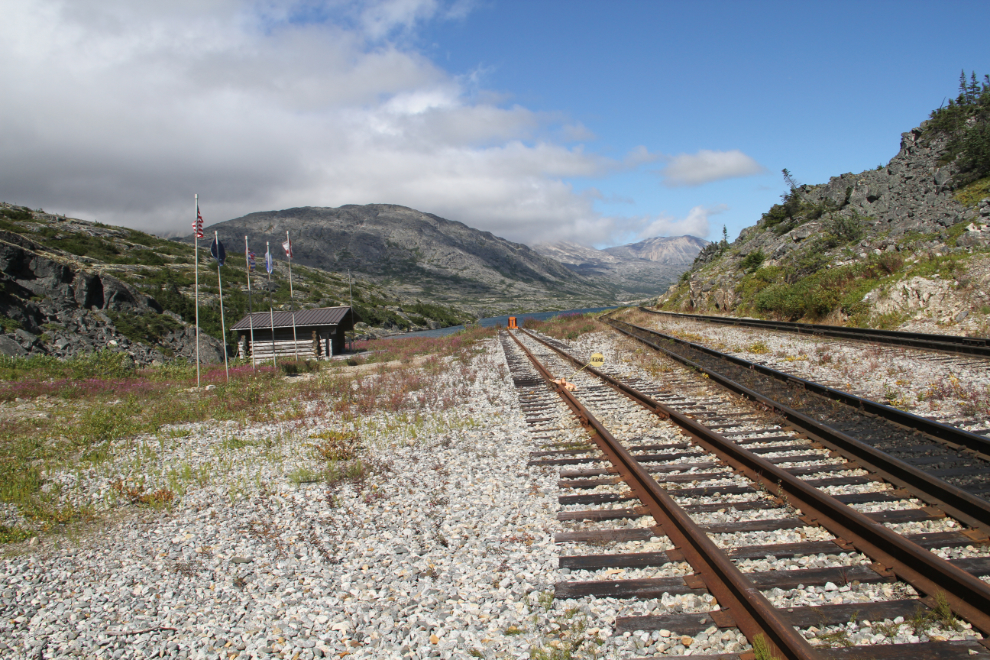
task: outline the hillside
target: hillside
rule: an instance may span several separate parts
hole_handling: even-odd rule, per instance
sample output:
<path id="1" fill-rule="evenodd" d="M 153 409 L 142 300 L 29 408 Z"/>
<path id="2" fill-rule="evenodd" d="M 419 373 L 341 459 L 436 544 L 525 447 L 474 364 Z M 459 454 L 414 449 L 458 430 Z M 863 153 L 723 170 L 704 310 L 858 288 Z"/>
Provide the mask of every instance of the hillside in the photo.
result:
<path id="1" fill-rule="evenodd" d="M 209 235 L 216 229 L 223 241 L 242 242 L 245 235 L 262 250 L 266 240 L 280 246 L 288 229 L 294 242 L 294 262 L 340 275 L 349 270 L 392 290 L 404 298 L 422 298 L 456 305 L 483 316 L 512 311 L 558 309 L 606 304 L 615 300 L 616 291 L 606 284 L 590 280 L 527 247 L 472 228 L 464 224 L 397 205 L 373 204 L 364 206 L 346 205 L 338 208 L 306 207 L 255 213 L 209 226 Z"/>
<path id="2" fill-rule="evenodd" d="M 566 267 L 583 276 L 606 282 L 617 289 L 620 299 L 642 298 L 658 295 L 680 276 L 692 263 L 699 252 L 708 242 L 692 236 L 650 238 L 637 243 L 598 250 L 570 242 L 547 243 L 535 245 L 533 249 L 539 253 L 563 263 Z"/>
<path id="3" fill-rule="evenodd" d="M 0 354 L 19 356 L 44 355 L 67 357 L 106 349 L 130 354 L 135 361 L 143 364 L 175 357 L 195 358 L 194 247 L 126 228 L 62 217 L 0 202 Z M 355 308 L 361 320 L 385 333 L 401 329 L 431 328 L 455 325 L 472 318 L 469 314 L 446 306 L 402 298 L 397 292 L 357 276 L 350 287 L 346 276 L 300 265 L 293 268 L 294 306 L 300 308 L 348 304 L 352 288 Z M 206 363 L 222 360 L 222 339 L 216 264 L 209 258 L 208 244 L 199 251 L 201 354 Z M 236 241 L 228 243 L 228 263 L 222 270 L 225 314 L 228 327 L 245 315 L 248 305 L 245 258 Z M 284 254 L 278 255 L 270 292 L 262 258 L 252 280 L 254 309 L 267 309 L 269 294 L 276 309 L 288 309 L 290 298 Z"/>
<path id="4" fill-rule="evenodd" d="M 902 134 L 900 151 L 884 166 L 856 174 L 847 173 L 818 185 L 799 185 L 785 169 L 787 189 L 781 200 L 730 244 L 713 242 L 701 252 L 690 270 L 656 302 L 663 309 L 871 326 L 988 335 L 990 306 L 990 150 L 990 82 L 961 92 L 960 97 L 915 129 Z"/>

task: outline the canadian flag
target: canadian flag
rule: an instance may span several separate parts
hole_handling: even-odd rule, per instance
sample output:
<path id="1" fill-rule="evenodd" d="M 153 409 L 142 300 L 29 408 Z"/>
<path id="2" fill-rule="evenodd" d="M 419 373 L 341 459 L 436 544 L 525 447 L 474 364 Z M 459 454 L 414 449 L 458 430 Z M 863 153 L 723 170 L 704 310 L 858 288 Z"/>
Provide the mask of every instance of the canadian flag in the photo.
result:
<path id="1" fill-rule="evenodd" d="M 287 239 L 284 243 L 283 241 L 282 246 L 286 253 L 287 257 L 291 259 L 293 255 L 292 252 L 292 248 L 291 241 Z"/>

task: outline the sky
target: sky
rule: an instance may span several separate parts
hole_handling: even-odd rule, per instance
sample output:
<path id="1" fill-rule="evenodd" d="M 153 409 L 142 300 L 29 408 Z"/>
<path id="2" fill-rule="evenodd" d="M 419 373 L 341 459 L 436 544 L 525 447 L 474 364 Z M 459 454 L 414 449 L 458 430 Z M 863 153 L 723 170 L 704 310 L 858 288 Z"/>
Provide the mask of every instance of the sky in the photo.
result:
<path id="1" fill-rule="evenodd" d="M 169 0 L 0 0 L 0 200 L 165 235 L 189 234 L 196 193 L 207 225 L 253 212 L 308 206 L 385 203 L 408 206 L 527 244 L 567 240 L 599 248 L 660 236 L 689 234 L 715 240 L 754 224 L 785 190 L 780 170 L 787 167 L 799 182 L 812 184 L 884 164 L 898 152 L 900 137 L 956 92 L 960 70 L 990 73 L 990 49 L 985 38 L 990 2 L 851 2 L 492 0 Z"/>

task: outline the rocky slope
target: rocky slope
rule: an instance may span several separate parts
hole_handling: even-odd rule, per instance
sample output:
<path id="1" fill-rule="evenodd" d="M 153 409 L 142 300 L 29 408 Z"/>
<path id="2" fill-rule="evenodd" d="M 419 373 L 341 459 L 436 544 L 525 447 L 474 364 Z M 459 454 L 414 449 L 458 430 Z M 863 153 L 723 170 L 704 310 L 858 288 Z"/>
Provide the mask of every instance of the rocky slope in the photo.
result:
<path id="1" fill-rule="evenodd" d="M 825 185 L 795 185 L 753 226 L 744 229 L 734 243 L 711 244 L 701 252 L 693 266 L 657 303 L 667 309 L 922 329 L 935 332 L 987 334 L 987 290 L 990 285 L 990 198 L 990 179 L 985 178 L 963 186 L 956 185 L 960 168 L 948 149 L 952 135 L 933 131 L 928 122 L 902 135 L 901 149 L 884 168 L 833 177 Z"/>
<path id="2" fill-rule="evenodd" d="M 605 281 L 616 288 L 620 297 L 624 299 L 651 297 L 665 290 L 685 270 L 690 266 L 699 252 L 709 242 L 692 236 L 656 237 L 632 244 L 607 248 L 600 250 L 565 241 L 549 244 L 534 245 L 533 249 L 541 254 L 559 261 L 572 270 L 584 276 Z"/>
<path id="3" fill-rule="evenodd" d="M 267 240 L 278 251 L 288 229 L 293 240 L 295 262 L 339 274 L 349 270 L 389 287 L 407 298 L 422 298 L 457 304 L 483 316 L 501 312 L 591 306 L 615 301 L 615 289 L 580 275 L 527 247 L 431 214 L 396 205 L 374 204 L 365 206 L 347 205 L 338 208 L 306 207 L 255 213 L 209 226 L 208 234 L 216 230 L 223 241 L 242 242 L 246 234 L 254 246 L 263 246 Z"/>

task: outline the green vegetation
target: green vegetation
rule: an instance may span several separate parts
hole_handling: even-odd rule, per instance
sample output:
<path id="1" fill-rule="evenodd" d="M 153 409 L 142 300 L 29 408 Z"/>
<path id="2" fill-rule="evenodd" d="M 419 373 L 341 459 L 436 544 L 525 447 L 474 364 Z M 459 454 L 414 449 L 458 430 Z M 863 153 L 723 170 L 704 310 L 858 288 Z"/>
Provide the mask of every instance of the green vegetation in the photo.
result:
<path id="1" fill-rule="evenodd" d="M 598 331 L 604 331 L 603 327 L 597 319 L 598 314 L 591 313 L 589 314 L 574 314 L 560 315 L 544 321 L 526 320 L 523 325 L 527 328 L 560 339 L 572 340 L 583 334 Z"/>
<path id="2" fill-rule="evenodd" d="M 22 232 L 26 228 L 20 223 L 24 221 L 30 221 L 34 218 L 32 214 L 29 210 L 22 208 L 0 208 L 0 230 L 4 230 L 14 232 Z"/>
<path id="3" fill-rule="evenodd" d="M 954 196 L 956 200 L 965 205 L 971 207 L 977 206 L 982 199 L 990 196 L 990 176 L 972 182 L 957 190 Z"/>
<path id="4" fill-rule="evenodd" d="M 963 71 L 960 76 L 959 91 L 957 98 L 949 100 L 948 105 L 933 111 L 924 131 L 928 137 L 940 134 L 950 136 L 942 162 L 946 163 L 955 162 L 959 169 L 954 181 L 956 185 L 961 187 L 990 175 L 990 76 L 985 75 L 983 82 L 978 82 L 974 71 L 968 82 Z"/>
<path id="5" fill-rule="evenodd" d="M 437 321 L 444 327 L 454 326 L 463 323 L 466 317 L 452 308 L 437 304 L 423 303 L 418 301 L 413 305 L 403 305 L 404 311 Z"/>
<path id="6" fill-rule="evenodd" d="M 799 274 L 802 269 L 781 269 L 771 272 L 767 269 L 760 269 L 740 283 L 738 290 L 753 294 L 753 303 L 757 311 L 790 320 L 805 319 L 820 319 L 838 308 L 850 316 L 865 311 L 862 300 L 866 293 L 876 288 L 882 278 L 897 272 L 903 264 L 902 258 L 895 253 L 885 253 L 861 263 L 823 270 L 803 276 Z"/>
<path id="7" fill-rule="evenodd" d="M 22 324 L 16 320 L 0 315 L 0 328 L 2 328 L 2 332 L 7 333 L 13 332 L 14 330 L 22 328 Z"/>
<path id="8" fill-rule="evenodd" d="M 139 315 L 110 311 L 108 314 L 119 332 L 129 339 L 133 341 L 156 346 L 170 356 L 171 351 L 162 346 L 158 346 L 167 334 L 183 327 L 181 323 L 164 314 L 148 313 Z"/>
<path id="9" fill-rule="evenodd" d="M 761 250 L 757 250 L 750 253 L 741 261 L 740 266 L 742 268 L 747 272 L 753 272 L 760 268 L 767 257 Z"/>

